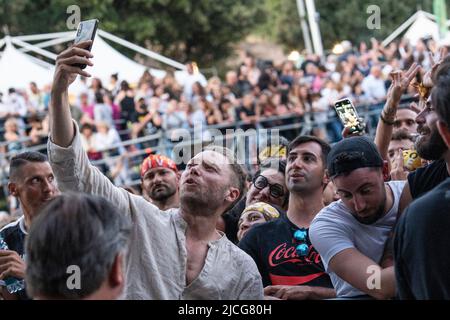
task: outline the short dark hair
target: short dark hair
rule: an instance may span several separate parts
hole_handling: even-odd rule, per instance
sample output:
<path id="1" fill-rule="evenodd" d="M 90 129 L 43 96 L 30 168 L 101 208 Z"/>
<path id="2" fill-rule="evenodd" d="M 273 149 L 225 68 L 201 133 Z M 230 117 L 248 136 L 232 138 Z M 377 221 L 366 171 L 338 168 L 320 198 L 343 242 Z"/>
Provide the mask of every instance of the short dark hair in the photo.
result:
<path id="1" fill-rule="evenodd" d="M 314 142 L 320 145 L 321 149 L 321 159 L 325 166 L 326 162 L 326 161 L 329 151 L 330 153 L 331 147 L 328 143 L 321 139 L 314 136 L 306 135 L 300 135 L 295 138 L 288 146 L 288 156 L 291 151 L 291 150 L 295 148 L 299 145 L 310 142 Z"/>
<path id="2" fill-rule="evenodd" d="M 286 160 L 281 158 L 268 158 L 264 160 L 263 160 L 260 165 L 258 170 L 256 171 L 255 176 L 259 175 L 263 172 L 268 169 L 275 169 L 277 170 L 285 176 L 286 166 Z"/>
<path id="3" fill-rule="evenodd" d="M 440 120 L 443 121 L 450 129 L 450 92 L 448 89 L 450 85 L 450 58 L 446 58 L 443 63 L 438 69 L 436 73 L 435 80 L 436 84 L 433 89 L 431 102 L 435 108 Z"/>
<path id="4" fill-rule="evenodd" d="M 30 162 L 39 163 L 48 162 L 47 156 L 39 152 L 32 151 L 28 151 L 16 155 L 12 158 L 10 162 L 9 177 L 10 181 L 15 182 L 20 175 L 21 169 L 23 166 Z"/>
<path id="5" fill-rule="evenodd" d="M 85 130 L 85 129 L 89 129 L 93 131 L 94 130 L 94 126 L 89 123 L 85 123 L 81 126 L 80 131 L 81 132 Z"/>
<path id="6" fill-rule="evenodd" d="M 131 230 L 131 223 L 125 214 L 118 212 L 116 207 L 103 198 L 86 194 L 69 192 L 53 199 L 33 222 L 26 240 L 27 267 L 26 272 L 26 280 L 28 293 L 32 296 L 41 296 L 59 299 L 80 299 L 92 294 L 100 287 L 109 274 L 116 256 L 126 248 Z M 77 266 L 80 271 L 81 287 L 72 289 L 67 286 L 69 266 Z"/>

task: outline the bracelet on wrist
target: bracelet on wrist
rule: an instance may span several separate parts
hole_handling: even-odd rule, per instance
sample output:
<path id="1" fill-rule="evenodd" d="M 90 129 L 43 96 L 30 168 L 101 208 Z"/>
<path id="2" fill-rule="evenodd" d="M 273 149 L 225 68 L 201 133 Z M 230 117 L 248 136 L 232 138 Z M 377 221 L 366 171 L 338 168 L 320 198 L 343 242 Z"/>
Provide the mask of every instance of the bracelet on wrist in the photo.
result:
<path id="1" fill-rule="evenodd" d="M 380 117 L 380 118 L 385 124 L 393 126 L 391 125 L 394 125 L 395 121 L 391 120 L 387 120 L 385 117 L 384 115 L 383 117 L 383 112 L 381 112 Z"/>

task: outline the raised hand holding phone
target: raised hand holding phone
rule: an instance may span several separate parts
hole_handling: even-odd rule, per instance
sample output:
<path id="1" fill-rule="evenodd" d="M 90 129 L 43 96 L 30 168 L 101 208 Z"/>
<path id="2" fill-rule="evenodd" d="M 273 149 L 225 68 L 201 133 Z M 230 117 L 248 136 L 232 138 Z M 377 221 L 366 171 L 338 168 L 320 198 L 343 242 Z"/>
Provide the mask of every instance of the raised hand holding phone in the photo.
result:
<path id="1" fill-rule="evenodd" d="M 91 42 L 89 46 L 85 48 L 86 50 L 91 51 L 93 42 L 94 41 L 99 21 L 96 19 L 92 19 L 90 20 L 82 21 L 79 23 L 74 44 L 75 45 L 79 44 L 79 43 L 91 40 Z M 87 65 L 85 64 L 75 64 L 73 65 L 82 69 L 85 69 Z"/>
<path id="2" fill-rule="evenodd" d="M 359 135 L 363 134 L 365 129 L 365 125 L 363 121 L 359 118 L 355 107 L 352 102 L 349 98 L 345 98 L 335 102 L 334 106 L 337 113 L 341 121 L 344 126 L 343 136 Z"/>

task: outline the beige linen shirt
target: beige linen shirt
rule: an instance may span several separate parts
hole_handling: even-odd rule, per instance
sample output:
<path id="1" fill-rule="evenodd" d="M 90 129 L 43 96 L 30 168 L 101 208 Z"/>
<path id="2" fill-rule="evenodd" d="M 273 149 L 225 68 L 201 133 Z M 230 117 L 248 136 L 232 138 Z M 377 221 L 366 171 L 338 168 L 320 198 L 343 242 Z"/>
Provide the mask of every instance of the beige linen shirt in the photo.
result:
<path id="1" fill-rule="evenodd" d="M 71 145 L 66 148 L 55 145 L 49 138 L 48 147 L 49 159 L 61 191 L 70 191 L 84 192 L 104 197 L 117 207 L 119 211 L 129 216 L 133 223 L 131 239 L 126 260 L 126 282 L 124 295 L 126 299 L 223 299 L 227 300 L 244 299 L 263 299 L 263 289 L 261 277 L 253 259 L 227 239 L 223 232 L 221 238 L 208 244 L 209 248 L 204 266 L 199 275 L 192 283 L 186 286 L 186 264 L 187 260 L 186 235 L 187 222 L 179 215 L 179 209 L 173 209 L 163 212 L 140 196 L 133 195 L 121 188 L 114 186 L 98 169 L 91 165 L 81 144 L 78 126 L 74 123 L 76 133 Z"/>

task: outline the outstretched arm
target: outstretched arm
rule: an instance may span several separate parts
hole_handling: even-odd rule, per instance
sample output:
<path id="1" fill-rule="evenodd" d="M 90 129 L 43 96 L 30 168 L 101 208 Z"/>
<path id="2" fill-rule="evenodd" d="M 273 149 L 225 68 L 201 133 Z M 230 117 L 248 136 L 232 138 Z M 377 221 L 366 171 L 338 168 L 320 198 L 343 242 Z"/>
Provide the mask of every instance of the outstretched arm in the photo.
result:
<path id="1" fill-rule="evenodd" d="M 50 127 L 51 133 L 50 137 L 55 144 L 62 147 L 66 147 L 70 145 L 75 135 L 68 99 L 68 87 L 75 81 L 77 74 L 87 77 L 91 76 L 80 68 L 72 65 L 77 63 L 92 66 L 92 62 L 88 59 L 94 56 L 85 48 L 92 44 L 91 40 L 74 45 L 71 47 L 59 54 L 56 60 L 56 66 L 51 93 L 51 101 L 49 111 Z"/>
<path id="2" fill-rule="evenodd" d="M 61 191 L 69 191 L 84 192 L 104 197 L 116 206 L 122 212 L 130 214 L 129 194 L 123 189 L 115 187 L 98 169 L 91 165 L 84 149 L 83 150 L 77 125 L 72 119 L 68 102 L 68 86 L 73 83 L 77 75 L 89 76 L 89 74 L 78 67 L 72 65 L 76 63 L 92 65 L 88 58 L 92 56 L 87 50 L 83 49 L 89 45 L 90 40 L 71 47 L 58 55 L 52 90 L 52 100 L 50 106 L 50 125 L 51 131 L 48 143 L 48 150 L 49 160 Z"/>
<path id="3" fill-rule="evenodd" d="M 387 99 L 380 116 L 380 119 L 377 126 L 375 138 L 375 143 L 377 146 L 383 159 L 388 160 L 388 148 L 392 135 L 394 122 L 398 106 L 403 93 L 407 88 L 412 80 L 420 69 L 420 67 L 415 62 L 404 75 L 399 71 L 391 73 L 392 83 L 387 95 Z"/>

